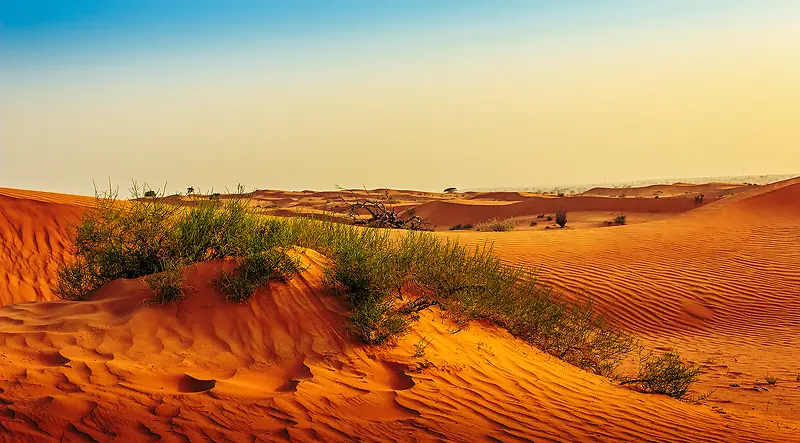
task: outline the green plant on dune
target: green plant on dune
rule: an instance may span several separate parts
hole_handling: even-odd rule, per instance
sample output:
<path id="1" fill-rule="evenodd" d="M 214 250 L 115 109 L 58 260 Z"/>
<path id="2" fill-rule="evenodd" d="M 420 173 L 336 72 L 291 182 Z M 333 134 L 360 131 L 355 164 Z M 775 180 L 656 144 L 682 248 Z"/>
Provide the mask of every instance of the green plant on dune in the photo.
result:
<path id="1" fill-rule="evenodd" d="M 161 272 L 147 276 L 145 280 L 149 288 L 153 291 L 153 295 L 150 300 L 151 303 L 164 304 L 185 298 L 184 287 L 184 276 L 183 267 L 180 262 L 174 261 L 169 261 L 162 264 L 162 268 Z"/>
<path id="2" fill-rule="evenodd" d="M 303 271 L 303 267 L 299 259 L 290 255 L 284 248 L 274 248 L 265 251 L 252 254 L 242 259 L 232 272 L 223 272 L 218 275 L 215 281 L 216 287 L 226 294 L 227 301 L 242 302 L 248 300 L 258 288 L 263 287 L 269 280 L 288 281 L 296 274 Z"/>
<path id="3" fill-rule="evenodd" d="M 640 359 L 640 364 L 638 374 L 621 382 L 620 385 L 636 385 L 644 392 L 658 394 L 662 394 L 679 399 L 684 398 L 692 385 L 702 373 L 702 369 L 699 365 L 683 362 L 677 353 L 673 351 L 658 355 L 651 352 L 645 354 Z"/>
<path id="4" fill-rule="evenodd" d="M 562 228 L 567 224 L 567 211 L 564 209 L 559 208 L 556 212 L 555 222 Z"/>
<path id="5" fill-rule="evenodd" d="M 517 223 L 509 219 L 504 219 L 493 218 L 477 224 L 475 227 L 476 230 L 480 232 L 505 232 L 514 230 L 517 226 Z"/>
<path id="6" fill-rule="evenodd" d="M 457 224 L 450 227 L 449 230 L 469 230 L 473 228 L 473 224 Z"/>
<path id="7" fill-rule="evenodd" d="M 117 278 L 144 278 L 153 293 L 153 303 L 167 303 L 185 297 L 182 284 L 184 266 L 209 260 L 236 259 L 238 263 L 230 272 L 221 272 L 213 283 L 229 302 L 244 302 L 270 281 L 288 281 L 304 269 L 293 248 L 311 248 L 325 255 L 331 262 L 324 267 L 324 284 L 330 293 L 344 296 L 350 313 L 347 328 L 354 339 L 371 346 L 391 343 L 409 330 L 423 310 L 434 307 L 462 328 L 475 319 L 493 324 L 548 353 L 594 373 L 609 376 L 638 345 L 636 338 L 595 308 L 591 300 L 571 301 L 551 293 L 551 289 L 540 282 L 532 269 L 505 264 L 493 253 L 490 244 L 468 246 L 427 232 L 378 229 L 309 218 L 275 218 L 260 215 L 250 208 L 250 202 L 240 195 L 227 196 L 225 201 L 200 201 L 190 206 L 172 205 L 159 198 L 138 198 L 141 191 L 134 183 L 131 200 L 121 203 L 112 192 L 98 196 L 97 208 L 86 213 L 73 232 L 75 260 L 60 269 L 56 292 L 65 299 L 82 300 L 93 290 Z M 682 383 L 695 380 L 691 366 L 684 374 L 671 353 L 647 361 L 636 383 L 644 391 L 675 395 L 683 392 L 683 385 L 670 386 L 671 380 Z M 658 374 L 674 372 L 680 376 L 666 379 Z"/>

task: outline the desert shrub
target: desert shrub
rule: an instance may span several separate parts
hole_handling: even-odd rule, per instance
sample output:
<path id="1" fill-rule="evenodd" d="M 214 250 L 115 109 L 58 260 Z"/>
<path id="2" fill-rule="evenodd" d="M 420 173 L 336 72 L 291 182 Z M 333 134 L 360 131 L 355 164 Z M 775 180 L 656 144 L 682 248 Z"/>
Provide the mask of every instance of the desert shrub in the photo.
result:
<path id="1" fill-rule="evenodd" d="M 547 221 L 551 221 L 553 220 L 553 216 L 548 215 L 546 218 Z"/>
<path id="2" fill-rule="evenodd" d="M 302 271 L 302 265 L 298 259 L 289 255 L 285 249 L 275 248 L 249 255 L 242 259 L 232 272 L 223 272 L 218 275 L 215 281 L 217 288 L 225 294 L 228 301 L 241 302 L 248 300 L 258 288 L 263 287 L 270 280 L 288 281 L 296 274 Z"/>
<path id="3" fill-rule="evenodd" d="M 324 283 L 331 292 L 346 297 L 349 313 L 347 328 L 356 340 L 373 346 L 390 343 L 409 329 L 423 310 L 436 305 L 444 315 L 463 327 L 473 320 L 482 320 L 502 328 L 533 345 L 572 364 L 608 376 L 636 345 L 636 339 L 592 307 L 591 301 L 573 303 L 551 293 L 548 287 L 539 283 L 533 270 L 507 265 L 494 255 L 489 244 L 466 247 L 451 239 L 442 239 L 428 232 L 410 231 L 401 233 L 307 218 L 268 218 L 251 211 L 247 200 L 232 198 L 222 202 L 203 202 L 190 206 L 171 206 L 158 199 L 137 199 L 119 203 L 112 196 L 98 199 L 98 208 L 87 213 L 75 229 L 76 261 L 60 270 L 59 295 L 77 300 L 111 279 L 148 277 L 148 284 L 157 291 L 153 301 L 164 302 L 182 297 L 180 279 L 174 271 L 188 264 L 214 259 L 237 258 L 240 263 L 230 272 L 220 273 L 215 285 L 232 301 L 244 301 L 269 280 L 287 280 L 301 270 L 300 262 L 289 252 L 292 247 L 316 249 L 331 260 L 324 268 Z M 658 390 L 657 382 L 646 379 L 638 382 Z"/>
<path id="4" fill-rule="evenodd" d="M 558 192 L 558 197 L 564 197 L 565 195 L 565 193 L 563 192 Z"/>
<path id="5" fill-rule="evenodd" d="M 220 193 L 213 193 L 209 195 L 209 200 L 219 200 L 220 196 Z"/>
<path id="6" fill-rule="evenodd" d="M 413 355 L 413 357 L 421 357 L 425 355 L 425 351 L 429 346 L 431 343 L 431 341 L 426 339 L 424 336 L 420 341 L 415 344 L 415 351 Z"/>
<path id="7" fill-rule="evenodd" d="M 770 376 L 766 376 L 765 379 L 766 382 L 771 385 L 776 385 L 778 380 L 777 379 L 776 377 Z"/>
<path id="8" fill-rule="evenodd" d="M 619 225 L 625 225 L 626 223 L 626 216 L 624 215 L 620 215 L 616 217 L 614 221 L 614 224 Z"/>
<path id="9" fill-rule="evenodd" d="M 530 222 L 530 225 L 531 227 L 539 225 L 538 224 L 538 222 L 537 221 L 534 221 Z"/>
<path id="10" fill-rule="evenodd" d="M 642 391 L 647 393 L 662 394 L 679 399 L 684 398 L 692 384 L 697 380 L 702 371 L 700 366 L 690 363 L 684 363 L 676 352 L 672 351 L 658 355 L 651 352 L 644 355 L 640 360 L 640 366 L 637 376 L 624 380 L 619 384 L 626 385 L 635 385 Z"/>
<path id="11" fill-rule="evenodd" d="M 167 272 L 163 277 L 154 277 L 153 284 L 165 288 L 164 298 L 157 294 L 156 299 L 170 298 L 167 282 L 173 273 L 169 272 L 172 268 L 209 260 L 231 257 L 243 257 L 259 253 L 277 246 L 288 246 L 288 240 L 282 236 L 275 222 L 258 216 L 250 211 L 248 202 L 241 199 L 232 199 L 223 205 L 209 202 L 188 207 L 171 205 L 160 199 L 140 199 L 141 189 L 134 183 L 131 193 L 132 199 L 126 202 L 118 201 L 116 191 L 97 195 L 97 207 L 85 212 L 79 223 L 72 227 L 73 252 L 77 259 L 59 269 L 55 292 L 64 299 L 81 300 L 91 291 L 112 280 L 121 278 L 132 279 Z"/>
<path id="12" fill-rule="evenodd" d="M 449 230 L 469 230 L 473 228 L 473 225 L 471 224 L 457 224 L 455 225 L 450 227 Z"/>
<path id="13" fill-rule="evenodd" d="M 502 219 L 493 218 L 486 221 L 477 224 L 475 228 L 477 231 L 484 232 L 505 232 L 514 230 L 516 228 L 516 224 L 514 221 L 507 219 Z"/>
<path id="14" fill-rule="evenodd" d="M 152 190 L 148 190 L 144 191 L 143 197 L 149 197 L 147 198 L 156 197 L 157 194 L 156 191 Z"/>
<path id="15" fill-rule="evenodd" d="M 556 213 L 556 217 L 555 220 L 558 225 L 562 228 L 567 224 L 567 211 L 563 209 L 558 209 Z"/>
<path id="16" fill-rule="evenodd" d="M 658 199 L 661 197 L 659 195 L 654 195 L 656 196 L 653 198 Z"/>
<path id="17" fill-rule="evenodd" d="M 148 286 L 153 292 L 153 297 L 149 300 L 151 303 L 166 304 L 186 297 L 183 290 L 184 276 L 182 263 L 172 260 L 162 264 L 162 272 L 146 277 L 145 281 Z"/>
<path id="18" fill-rule="evenodd" d="M 179 207 L 166 204 L 156 198 L 140 199 L 141 191 L 135 183 L 131 191 L 133 198 L 127 205 L 116 201 L 116 193 L 109 191 L 97 200 L 97 208 L 85 212 L 81 220 L 73 229 L 73 251 L 78 259 L 59 270 L 56 292 L 66 299 L 75 300 L 83 299 L 90 291 L 109 281 L 120 278 L 137 278 L 164 271 L 163 265 L 169 258 L 171 223 Z"/>

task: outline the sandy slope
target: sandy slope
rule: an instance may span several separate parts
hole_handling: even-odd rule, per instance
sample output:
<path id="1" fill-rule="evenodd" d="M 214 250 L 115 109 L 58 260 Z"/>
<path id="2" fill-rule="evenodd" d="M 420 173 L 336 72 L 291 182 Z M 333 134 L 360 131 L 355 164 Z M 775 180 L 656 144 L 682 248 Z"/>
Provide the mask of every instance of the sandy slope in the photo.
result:
<path id="1" fill-rule="evenodd" d="M 61 263 L 70 256 L 66 248 L 68 244 L 67 232 L 69 224 L 77 220 L 87 204 L 94 203 L 94 199 L 56 194 L 23 191 L 0 188 L 0 306 L 23 301 L 52 300 L 54 296 L 50 288 L 55 284 L 56 271 Z"/>
<path id="2" fill-rule="evenodd" d="M 701 184 L 676 183 L 668 185 L 652 185 L 640 187 L 626 188 L 616 188 L 596 187 L 583 192 L 578 195 L 585 196 L 595 196 L 616 197 L 623 195 L 630 197 L 653 197 L 657 195 L 661 197 L 671 196 L 696 195 L 703 194 L 707 197 L 718 197 L 723 194 L 727 195 L 731 195 L 751 189 L 753 185 L 745 185 L 734 183 L 713 183 Z"/>
<path id="3" fill-rule="evenodd" d="M 800 415 L 800 338 L 800 195 L 800 180 L 796 179 L 745 192 L 667 220 L 601 229 L 498 233 L 459 233 L 462 241 L 479 243 L 487 239 L 494 242 L 496 253 L 511 262 L 541 266 L 541 276 L 561 291 L 573 296 L 579 293 L 591 296 L 607 311 L 618 316 L 623 324 L 656 346 L 675 348 L 709 366 L 699 390 L 718 389 L 709 400 L 729 410 L 745 411 L 796 420 Z M 778 377 L 778 386 L 766 386 L 765 376 Z M 754 392 L 752 386 L 767 387 L 769 392 Z"/>
<path id="4" fill-rule="evenodd" d="M 673 347 L 708 366 L 701 390 L 720 387 L 703 406 L 629 391 L 555 360 L 494 329 L 477 325 L 454 335 L 435 313 L 425 314 L 418 328 L 395 349 L 371 349 L 354 346 L 343 332 L 344 310 L 340 299 L 322 294 L 320 265 L 326 261 L 310 250 L 304 258 L 312 267 L 288 285 L 274 284 L 244 305 L 227 305 L 207 284 L 214 274 L 232 262 L 205 263 L 188 269 L 192 295 L 180 304 L 153 307 L 142 303 L 149 294 L 140 281 L 115 281 L 98 291 L 90 302 L 18 302 L 53 297 L 48 288 L 58 261 L 66 259 L 64 233 L 68 222 L 77 218 L 90 199 L 0 189 L 0 276 L 18 286 L 0 285 L 1 304 L 15 303 L 0 310 L 0 441 L 227 441 L 279 440 L 382 441 L 517 441 L 792 441 L 800 431 L 800 383 L 795 383 L 800 315 L 800 236 L 800 180 L 747 191 L 689 211 L 667 212 L 668 219 L 620 227 L 500 233 L 447 233 L 473 243 L 490 237 L 498 254 L 511 261 L 543 266 L 542 275 L 569 295 L 582 288 L 652 346 Z M 779 384 L 765 392 L 746 391 L 766 375 L 778 376 Z M 424 357 L 413 359 L 414 345 L 423 336 L 433 340 Z M 656 201 L 669 206 L 668 199 L 617 199 L 595 197 L 604 201 Z M 521 203 L 491 201 L 496 209 Z"/>
<path id="5" fill-rule="evenodd" d="M 433 312 L 426 315 L 417 331 L 394 349 L 370 349 L 352 346 L 342 331 L 344 312 L 340 299 L 320 293 L 322 257 L 308 251 L 304 260 L 313 266 L 290 284 L 274 284 L 243 305 L 229 305 L 208 285 L 215 272 L 234 263 L 207 263 L 191 268 L 187 281 L 194 291 L 182 304 L 152 307 L 142 303 L 149 293 L 140 281 L 114 281 L 97 292 L 91 301 L 18 304 L 0 309 L 0 346 L 5 362 L 0 371 L 0 433 L 6 441 L 111 441 L 254 441 L 323 441 L 510 441 L 523 440 L 580 441 L 789 441 L 793 434 L 759 418 L 721 414 L 709 408 L 629 391 L 555 360 L 495 330 L 478 326 L 454 335 Z M 424 357 L 412 358 L 413 344 L 421 334 L 433 340 Z"/>

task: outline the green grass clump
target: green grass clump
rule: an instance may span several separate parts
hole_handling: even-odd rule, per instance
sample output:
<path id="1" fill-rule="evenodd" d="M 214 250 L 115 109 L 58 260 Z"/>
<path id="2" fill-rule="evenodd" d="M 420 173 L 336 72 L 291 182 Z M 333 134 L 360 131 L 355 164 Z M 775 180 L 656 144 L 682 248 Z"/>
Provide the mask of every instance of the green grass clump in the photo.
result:
<path id="1" fill-rule="evenodd" d="M 457 224 L 450 227 L 449 230 L 469 230 L 473 228 L 473 225 L 471 224 Z"/>
<path id="2" fill-rule="evenodd" d="M 692 384 L 696 382 L 703 369 L 698 365 L 690 363 L 684 363 L 678 354 L 673 351 L 657 355 L 651 352 L 646 354 L 641 358 L 639 371 L 637 375 L 622 382 L 623 385 L 632 384 L 638 386 L 640 390 L 647 393 L 662 394 L 678 399 L 684 399 Z"/>
<path id="3" fill-rule="evenodd" d="M 567 224 L 567 211 L 563 209 L 558 209 L 556 213 L 556 217 L 555 219 L 557 224 L 562 228 Z"/>
<path id="4" fill-rule="evenodd" d="M 515 229 L 517 225 L 514 221 L 507 219 L 502 219 L 493 218 L 486 221 L 477 224 L 475 228 L 477 231 L 484 232 L 504 232 L 511 231 Z"/>
<path id="5" fill-rule="evenodd" d="M 242 199 L 231 199 L 223 204 L 219 202 L 204 202 L 188 207 L 169 204 L 158 198 L 140 198 L 143 190 L 134 184 L 129 202 L 118 201 L 116 192 L 110 191 L 97 197 L 97 208 L 85 212 L 81 220 L 73 229 L 73 252 L 77 259 L 59 269 L 55 292 L 66 300 L 82 300 L 93 290 L 112 280 L 140 278 L 170 271 L 194 263 L 231 257 L 245 257 L 263 252 L 272 248 L 291 246 L 280 223 L 259 216 L 250 211 L 248 202 Z M 152 287 L 163 287 L 168 277 L 152 277 Z M 158 300 L 175 298 L 165 292 L 165 297 L 157 296 Z"/>
<path id="6" fill-rule="evenodd" d="M 228 301 L 241 302 L 248 300 L 259 287 L 263 287 L 269 280 L 288 281 L 296 274 L 302 271 L 302 266 L 298 258 L 292 257 L 285 249 L 277 248 L 253 254 L 246 257 L 240 262 L 232 272 L 222 272 L 215 281 L 217 288 L 225 294 Z"/>
<path id="7" fill-rule="evenodd" d="M 303 270 L 291 247 L 315 249 L 331 260 L 324 268 L 324 283 L 331 292 L 345 297 L 349 310 L 348 329 L 356 340 L 373 346 L 391 343 L 411 328 L 423 310 L 434 306 L 462 327 L 478 319 L 508 330 L 511 334 L 571 364 L 602 375 L 611 375 L 622 361 L 638 346 L 637 340 L 592 306 L 591 300 L 573 302 L 551 293 L 551 289 L 539 282 L 533 270 L 503 263 L 488 244 L 468 247 L 431 233 L 368 228 L 308 218 L 269 218 L 253 212 L 248 201 L 234 197 L 219 201 L 200 201 L 190 206 L 170 205 L 157 198 L 137 199 L 139 191 L 134 185 L 133 200 L 120 203 L 112 192 L 98 198 L 98 208 L 87 212 L 74 231 L 76 261 L 60 269 L 57 292 L 66 299 L 79 300 L 104 283 L 119 278 L 144 278 L 154 291 L 153 302 L 165 303 L 182 298 L 183 266 L 215 259 L 237 258 L 240 263 L 230 272 L 222 272 L 214 283 L 230 302 L 243 302 L 271 280 L 288 280 Z M 679 359 L 647 361 L 638 384 L 644 391 L 680 393 L 680 389 L 662 388 L 659 381 L 682 368 Z M 691 366 L 677 378 L 691 383 L 696 377 Z M 513 227 L 513 223 L 507 220 L 492 223 Z"/>
<path id="8" fill-rule="evenodd" d="M 184 275 L 182 267 L 179 262 L 172 261 L 162 264 L 163 271 L 159 273 L 148 276 L 145 281 L 148 286 L 153 292 L 153 296 L 148 302 L 158 304 L 165 304 L 182 299 L 186 296 L 183 290 Z"/>

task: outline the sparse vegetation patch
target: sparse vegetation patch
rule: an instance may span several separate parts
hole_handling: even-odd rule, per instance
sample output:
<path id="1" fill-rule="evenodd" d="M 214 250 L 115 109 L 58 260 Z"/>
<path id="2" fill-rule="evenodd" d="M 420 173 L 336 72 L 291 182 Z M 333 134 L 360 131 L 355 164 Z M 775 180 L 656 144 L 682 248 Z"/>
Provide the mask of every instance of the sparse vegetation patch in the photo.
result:
<path id="1" fill-rule="evenodd" d="M 699 365 L 683 362 L 678 354 L 674 352 L 669 352 L 659 355 L 649 352 L 640 359 L 639 371 L 637 375 L 619 383 L 625 385 L 634 384 L 643 392 L 666 395 L 678 399 L 683 399 L 692 385 L 702 373 L 702 369 Z"/>
<path id="2" fill-rule="evenodd" d="M 239 262 L 231 272 L 221 272 L 214 284 L 231 302 L 243 302 L 271 280 L 288 280 L 304 269 L 291 248 L 311 248 L 331 259 L 324 269 L 324 283 L 331 293 L 345 297 L 349 308 L 348 329 L 354 339 L 369 345 L 389 344 L 406 332 L 424 310 L 434 306 L 463 329 L 473 320 L 481 320 L 508 330 L 511 334 L 564 361 L 601 375 L 610 376 L 638 344 L 634 336 L 618 327 L 613 321 L 595 309 L 590 299 L 572 302 L 551 293 L 531 269 L 507 265 L 494 255 L 489 244 L 468 247 L 426 232 L 410 231 L 397 235 L 390 230 L 369 228 L 307 218 L 267 218 L 252 211 L 247 200 L 235 197 L 221 202 L 204 201 L 192 206 L 171 205 L 158 198 L 139 199 L 140 190 L 134 184 L 132 201 L 118 202 L 114 193 L 98 196 L 98 208 L 87 212 L 73 233 L 76 260 L 60 269 L 57 293 L 64 298 L 78 301 L 106 282 L 120 278 L 144 278 L 154 291 L 153 302 L 165 303 L 182 298 L 182 268 L 187 265 L 210 260 L 234 258 Z M 637 378 L 624 381 L 646 392 L 664 393 L 680 399 L 700 372 L 695 366 L 682 363 L 676 353 L 644 358 Z M 493 220 L 491 224 L 514 225 L 508 220 Z M 421 353 L 428 345 L 420 343 Z"/>
<path id="3" fill-rule="evenodd" d="M 486 221 L 477 224 L 475 227 L 476 230 L 482 232 L 505 232 L 514 230 L 517 226 L 516 222 L 508 219 L 502 219 L 493 218 Z"/>
<path id="4" fill-rule="evenodd" d="M 567 211 L 564 209 L 558 209 L 556 213 L 556 223 L 562 228 L 566 227 L 567 221 Z"/>
<path id="5" fill-rule="evenodd" d="M 471 224 L 457 224 L 450 227 L 449 230 L 469 230 L 473 228 L 473 225 Z"/>

